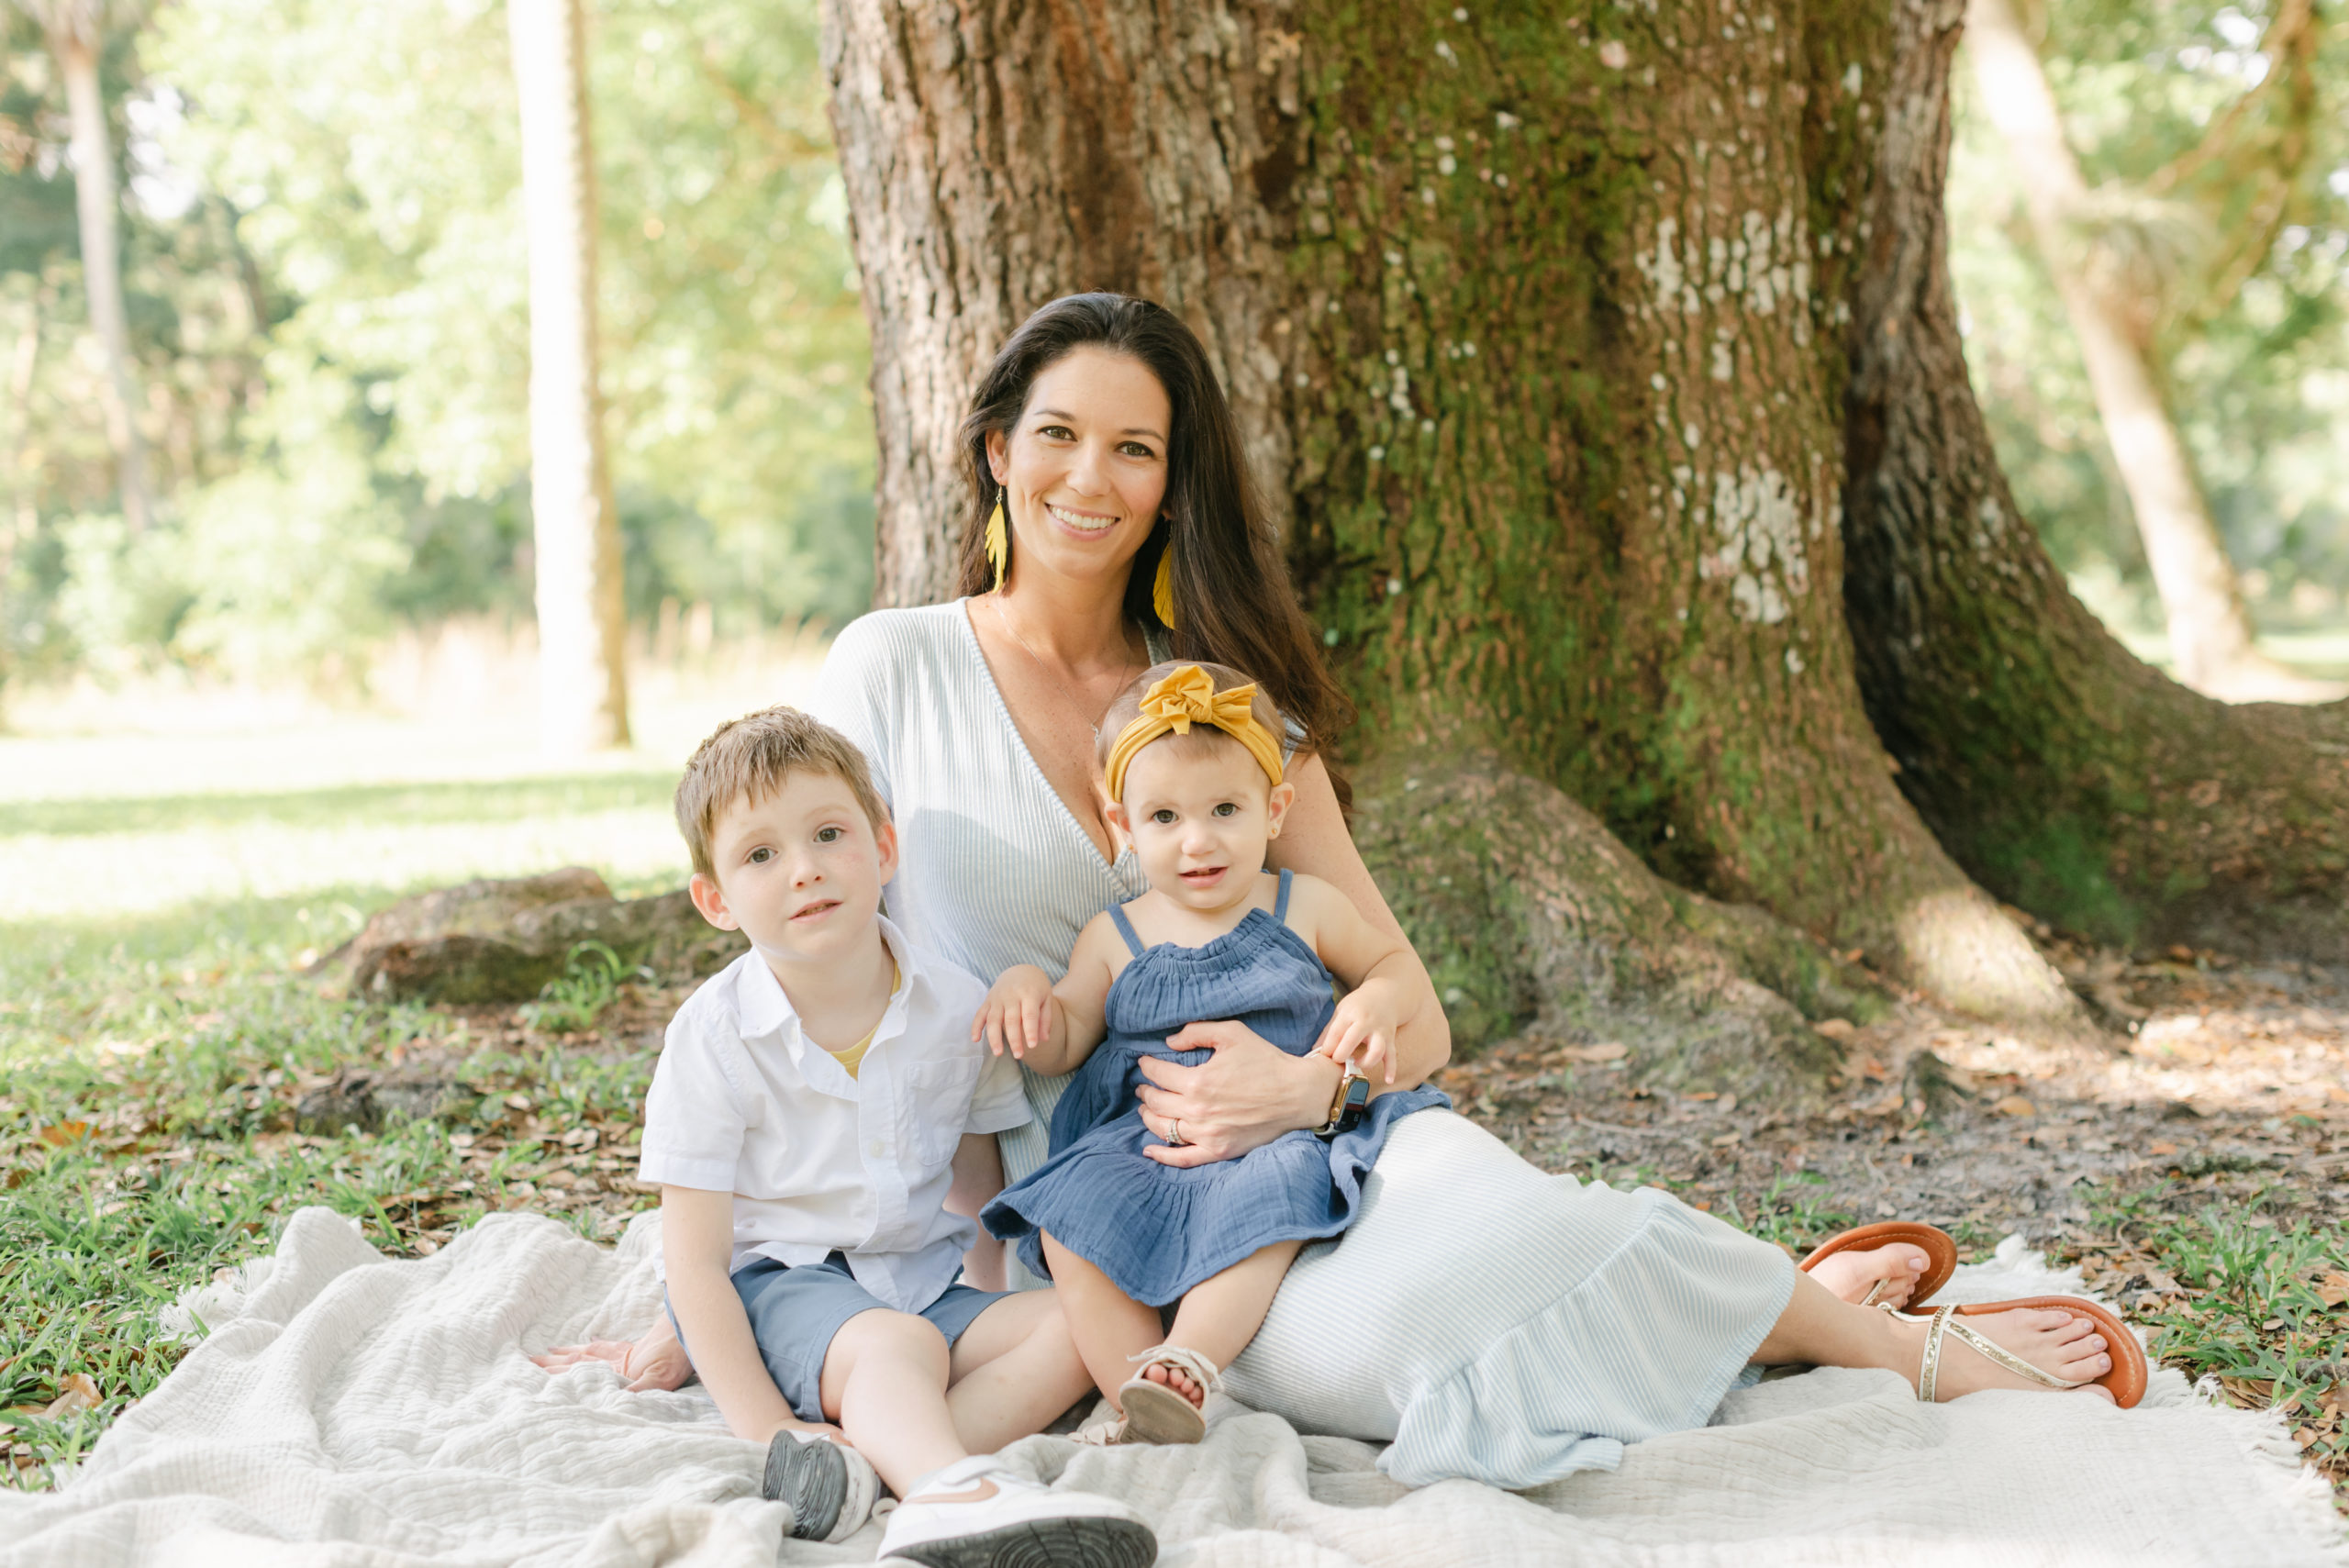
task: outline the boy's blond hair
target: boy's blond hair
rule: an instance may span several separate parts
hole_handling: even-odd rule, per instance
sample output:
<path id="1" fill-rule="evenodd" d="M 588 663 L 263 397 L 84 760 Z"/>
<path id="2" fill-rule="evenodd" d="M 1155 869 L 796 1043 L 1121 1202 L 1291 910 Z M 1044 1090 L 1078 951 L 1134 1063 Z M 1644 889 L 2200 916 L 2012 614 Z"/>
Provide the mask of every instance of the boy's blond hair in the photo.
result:
<path id="1" fill-rule="evenodd" d="M 1200 660 L 1177 659 L 1158 662 L 1141 673 L 1113 698 L 1097 731 L 1097 768 L 1105 773 L 1119 735 L 1140 715 L 1141 700 L 1152 686 L 1170 673 L 1195 665 L 1210 677 L 1218 693 L 1252 684 L 1252 678 L 1231 666 Z M 1210 725 L 1194 724 L 1187 734 L 1168 734 L 1150 744 L 1168 744 L 1187 751 L 1204 751 L 1219 744 L 1240 745 L 1239 740 Z M 1285 736 L 1285 718 L 1259 683 L 1249 706 L 1255 719 L 1275 738 Z"/>
<path id="2" fill-rule="evenodd" d="M 843 734 L 805 713 L 786 706 L 776 706 L 723 724 L 695 751 L 674 796 L 675 816 L 696 873 L 716 879 L 710 844 L 719 816 L 739 802 L 753 806 L 778 792 L 793 771 L 832 776 L 845 783 L 874 828 L 890 820 L 888 811 L 873 783 L 864 755 Z"/>

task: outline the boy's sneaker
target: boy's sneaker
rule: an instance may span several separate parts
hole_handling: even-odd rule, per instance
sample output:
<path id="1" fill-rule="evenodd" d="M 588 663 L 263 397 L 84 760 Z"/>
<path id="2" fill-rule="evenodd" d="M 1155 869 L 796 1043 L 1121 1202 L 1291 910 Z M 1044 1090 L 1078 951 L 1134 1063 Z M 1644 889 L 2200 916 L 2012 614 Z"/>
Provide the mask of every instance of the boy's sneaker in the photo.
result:
<path id="1" fill-rule="evenodd" d="M 784 1428 L 772 1436 L 763 1473 L 762 1495 L 765 1499 L 787 1503 L 793 1510 L 792 1538 L 835 1544 L 855 1532 L 871 1517 L 879 1490 L 878 1477 L 870 1462 L 860 1453 L 817 1432 Z"/>
<path id="2" fill-rule="evenodd" d="M 1019 1477 L 992 1455 L 980 1455 L 949 1465 L 928 1479 L 919 1500 L 900 1502 L 884 1531 L 879 1556 L 935 1568 L 1150 1568 L 1158 1556 L 1155 1535 L 1133 1511 L 1109 1498 L 1085 1493 L 1054 1491 Z"/>

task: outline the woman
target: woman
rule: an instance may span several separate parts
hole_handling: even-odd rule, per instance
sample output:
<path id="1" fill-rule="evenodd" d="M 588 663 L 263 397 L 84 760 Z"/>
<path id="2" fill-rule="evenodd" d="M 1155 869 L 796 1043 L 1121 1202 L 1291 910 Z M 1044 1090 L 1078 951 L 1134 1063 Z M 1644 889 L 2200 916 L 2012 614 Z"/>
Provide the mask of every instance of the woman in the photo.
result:
<path id="1" fill-rule="evenodd" d="M 1292 722 L 1287 779 L 1297 792 L 1272 863 L 1331 882 L 1385 932 L 1404 936 L 1353 846 L 1325 754 L 1349 714 L 1295 599 L 1223 395 L 1195 337 L 1168 311 L 1126 296 L 1090 294 L 1056 300 L 1022 325 L 986 373 L 962 436 L 972 490 L 955 603 L 865 616 L 834 642 L 814 708 L 863 746 L 896 820 L 903 853 L 889 910 L 907 933 L 988 979 L 1023 962 L 1057 973 L 1085 922 L 1142 888 L 1140 868 L 1112 840 L 1094 785 L 1095 721 L 1134 673 L 1162 658 L 1214 660 L 1254 675 Z M 2060 1309 L 2004 1310 L 1959 1325 L 1865 1309 L 1863 1296 L 1904 1302 L 1925 1262 L 1914 1246 L 1841 1252 L 1806 1276 L 1777 1251 L 1648 1187 L 1624 1193 L 1540 1173 L 1462 1118 L 1434 1109 L 1398 1121 L 1353 1231 L 1303 1253 L 1225 1385 L 1245 1405 L 1279 1413 L 1302 1429 L 1393 1443 L 1381 1464 L 1407 1485 L 1464 1475 L 1517 1488 L 1619 1462 L 1622 1443 L 1703 1424 L 1750 1362 L 1886 1366 L 1944 1398 L 1987 1387 L 2076 1386 L 2114 1371 L 2097 1323 Z M 1330 1118 L 1339 1069 L 1329 1058 L 1288 1055 L 1233 1022 L 1197 1022 L 1168 1043 L 1215 1051 L 1198 1067 L 1148 1062 L 1142 1112 L 1170 1164 L 1224 1160 Z M 1421 965 L 1422 1005 L 1395 1042 L 1393 1088 L 1415 1087 L 1449 1057 L 1449 1029 Z M 1039 1165 L 1058 1081 L 1029 1078 L 1037 1121 L 1003 1140 L 1011 1180 Z M 650 1384 L 679 1373 L 676 1360 L 649 1338 Z M 1940 1353 L 1943 1332 L 1981 1351 Z"/>

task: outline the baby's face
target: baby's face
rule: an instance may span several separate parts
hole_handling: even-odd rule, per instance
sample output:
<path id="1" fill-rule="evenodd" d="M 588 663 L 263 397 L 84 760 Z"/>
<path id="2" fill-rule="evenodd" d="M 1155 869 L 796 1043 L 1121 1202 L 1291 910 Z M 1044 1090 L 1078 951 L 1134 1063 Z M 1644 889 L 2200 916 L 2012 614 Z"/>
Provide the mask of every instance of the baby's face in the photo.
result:
<path id="1" fill-rule="evenodd" d="M 715 925 L 740 929 L 772 961 L 796 964 L 824 963 L 848 958 L 874 937 L 882 888 L 894 873 L 897 846 L 890 825 L 870 823 L 846 782 L 829 774 L 795 771 L 787 774 L 781 790 L 754 805 L 740 799 L 718 816 L 710 843 L 716 880 L 696 874 L 693 889 L 696 902 Z"/>
<path id="2" fill-rule="evenodd" d="M 1223 909 L 1252 894 L 1255 875 L 1264 867 L 1267 842 L 1275 835 L 1294 791 L 1285 783 L 1275 788 L 1248 751 L 1236 741 L 1219 736 L 1219 743 L 1204 747 L 1155 742 L 1141 749 L 1128 765 L 1119 824 L 1130 840 L 1152 887 L 1168 898 L 1205 913 Z"/>

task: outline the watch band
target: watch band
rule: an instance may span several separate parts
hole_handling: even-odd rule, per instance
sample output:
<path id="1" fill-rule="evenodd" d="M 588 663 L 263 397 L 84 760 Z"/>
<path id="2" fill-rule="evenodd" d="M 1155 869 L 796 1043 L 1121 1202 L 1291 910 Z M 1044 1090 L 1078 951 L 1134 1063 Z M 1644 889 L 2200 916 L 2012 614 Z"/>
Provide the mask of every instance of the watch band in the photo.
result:
<path id="1" fill-rule="evenodd" d="M 1327 1139 L 1353 1129 L 1364 1119 L 1370 1093 L 1368 1079 L 1348 1064 L 1332 1096 L 1328 1118 L 1323 1125 L 1313 1129 L 1317 1137 Z"/>

